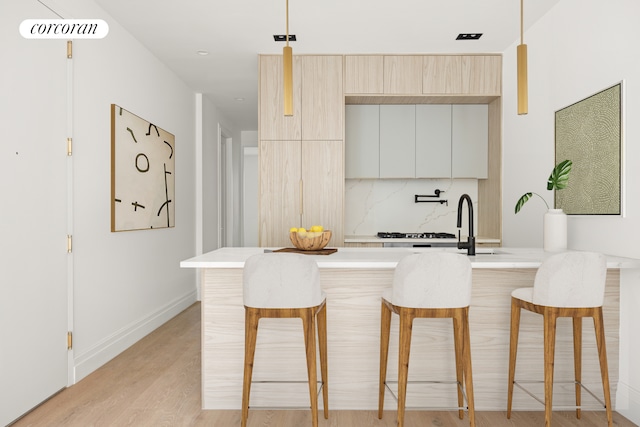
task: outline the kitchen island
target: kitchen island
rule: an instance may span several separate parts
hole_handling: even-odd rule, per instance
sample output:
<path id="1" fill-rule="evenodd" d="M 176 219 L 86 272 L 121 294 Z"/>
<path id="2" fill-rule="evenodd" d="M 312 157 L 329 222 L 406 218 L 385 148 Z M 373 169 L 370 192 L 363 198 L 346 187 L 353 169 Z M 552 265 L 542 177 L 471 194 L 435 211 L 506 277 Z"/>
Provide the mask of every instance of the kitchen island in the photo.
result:
<path id="1" fill-rule="evenodd" d="M 329 390 L 330 409 L 377 409 L 380 320 L 380 295 L 391 286 L 394 268 L 402 257 L 415 252 L 441 250 L 461 252 L 453 248 L 339 248 L 335 254 L 314 257 L 320 268 L 322 288 L 327 293 Z M 473 287 L 470 311 L 470 326 L 475 402 L 476 410 L 506 410 L 509 339 L 510 295 L 514 288 L 532 286 L 537 268 L 548 254 L 539 249 L 479 248 L 477 256 L 471 257 L 473 269 Z M 224 248 L 183 261 L 180 267 L 202 269 L 202 409 L 239 409 L 241 402 L 244 344 L 244 310 L 242 302 L 242 273 L 245 260 L 251 255 L 272 250 L 267 248 Z M 251 407 L 308 407 L 305 357 L 300 319 L 263 319 L 260 324 L 253 377 L 254 381 L 303 381 L 297 384 L 253 384 Z M 451 319 L 417 319 L 414 326 L 408 379 L 448 381 L 455 378 Z M 611 390 L 614 408 L 619 372 L 620 288 L 621 272 L 635 272 L 626 276 L 635 279 L 640 268 L 640 260 L 607 256 L 608 268 L 604 309 L 605 328 Z M 540 316 L 522 312 L 516 379 L 541 381 L 543 377 L 542 322 Z M 554 407 L 573 404 L 573 384 L 560 384 L 573 378 L 571 321 L 561 318 L 558 323 L 555 370 Z M 452 384 L 436 385 L 409 384 L 406 407 L 456 407 L 456 389 Z M 585 322 L 583 337 L 583 382 L 601 396 L 601 383 L 592 322 Z M 397 378 L 397 316 L 393 316 L 387 381 Z M 544 410 L 541 405 L 522 391 L 515 391 L 514 410 Z M 583 405 L 587 408 L 597 407 L 597 402 L 584 392 Z M 536 395 L 542 396 L 542 384 L 529 387 Z M 388 398 L 387 407 L 394 408 L 393 400 Z"/>

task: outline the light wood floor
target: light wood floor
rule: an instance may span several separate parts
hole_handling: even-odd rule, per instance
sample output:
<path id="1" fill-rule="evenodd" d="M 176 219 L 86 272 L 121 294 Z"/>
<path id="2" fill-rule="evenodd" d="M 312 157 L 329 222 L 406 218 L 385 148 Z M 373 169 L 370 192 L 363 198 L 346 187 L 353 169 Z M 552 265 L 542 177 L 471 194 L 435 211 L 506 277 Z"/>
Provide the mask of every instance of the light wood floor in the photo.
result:
<path id="1" fill-rule="evenodd" d="M 200 304 L 196 303 L 111 361 L 75 385 L 62 391 L 16 422 L 12 427 L 37 426 L 207 426 L 224 427 L 240 425 L 240 410 L 208 411 L 201 410 L 200 369 Z M 395 411 L 387 410 L 382 420 L 377 420 L 377 411 L 330 411 L 329 420 L 324 420 L 320 414 L 320 427 L 396 427 Z M 298 427 L 311 425 L 309 410 L 250 410 L 249 427 Z M 477 427 L 530 426 L 544 426 L 544 411 L 531 412 L 515 412 L 508 421 L 505 412 L 476 412 Z M 456 412 L 434 412 L 408 411 L 405 427 L 444 426 L 469 426 L 468 419 L 458 420 Z M 607 426 L 604 411 L 584 412 L 581 420 L 577 420 L 573 412 L 554 412 L 553 426 L 576 426 L 586 427 Z M 614 413 L 614 426 L 636 426 L 619 414 Z"/>

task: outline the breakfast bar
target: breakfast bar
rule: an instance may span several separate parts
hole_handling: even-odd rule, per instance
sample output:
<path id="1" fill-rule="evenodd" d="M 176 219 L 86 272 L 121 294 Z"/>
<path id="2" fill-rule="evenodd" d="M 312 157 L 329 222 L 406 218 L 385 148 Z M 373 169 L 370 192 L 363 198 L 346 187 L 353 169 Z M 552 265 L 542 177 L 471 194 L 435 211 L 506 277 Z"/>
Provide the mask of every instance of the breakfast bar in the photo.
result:
<path id="1" fill-rule="evenodd" d="M 340 248 L 332 255 L 313 255 L 320 269 L 322 287 L 327 296 L 329 395 L 330 409 L 377 409 L 380 332 L 380 296 L 391 284 L 395 266 L 402 257 L 415 252 L 441 250 L 459 252 L 454 248 Z M 470 257 L 473 269 L 473 286 L 470 313 L 471 351 L 476 410 L 506 410 L 509 343 L 510 293 L 517 288 L 532 286 L 537 269 L 548 254 L 540 249 L 512 248 L 478 248 L 477 255 Z M 244 261 L 251 255 L 273 250 L 269 248 L 222 248 L 181 262 L 181 268 L 201 268 L 202 346 L 202 409 L 239 409 L 241 404 L 244 344 L 244 309 L 242 301 L 242 276 Z M 279 319 L 277 323 L 262 319 L 254 366 L 251 407 L 308 407 L 306 367 L 300 319 Z M 410 380 L 434 381 L 455 381 L 451 319 L 417 319 L 414 324 L 409 373 Z M 640 270 L 640 260 L 608 256 L 604 314 L 611 392 L 614 409 L 619 373 L 620 272 Z M 541 381 L 543 377 L 542 321 L 540 316 L 523 312 L 520 327 L 520 338 L 516 378 Z M 560 319 L 558 323 L 555 372 L 554 406 L 573 405 L 574 383 L 562 384 L 573 379 L 573 351 L 570 319 Z M 457 407 L 455 386 L 450 384 L 409 384 L 406 407 Z M 592 322 L 585 322 L 583 336 L 583 383 L 601 397 L 602 390 Z M 393 316 L 387 380 L 397 379 L 398 324 Z M 514 393 L 514 410 L 542 410 L 543 406 L 521 390 Z M 597 401 L 584 392 L 583 406 L 598 409 Z M 544 396 L 541 382 L 529 388 L 536 396 Z M 273 381 L 300 381 L 300 383 L 260 384 L 260 382 Z"/>

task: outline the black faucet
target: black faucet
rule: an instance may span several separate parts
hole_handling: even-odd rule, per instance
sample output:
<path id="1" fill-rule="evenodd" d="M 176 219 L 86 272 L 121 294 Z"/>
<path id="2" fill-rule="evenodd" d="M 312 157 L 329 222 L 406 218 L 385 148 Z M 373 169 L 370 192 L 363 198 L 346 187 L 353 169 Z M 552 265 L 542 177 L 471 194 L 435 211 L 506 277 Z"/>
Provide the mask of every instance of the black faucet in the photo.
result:
<path id="1" fill-rule="evenodd" d="M 457 249 L 467 249 L 467 255 L 471 256 L 475 255 L 475 240 L 473 224 L 473 207 L 471 197 L 467 194 L 463 194 L 459 199 L 457 215 L 457 228 L 461 229 L 462 223 L 462 209 L 463 203 L 466 199 L 468 205 L 469 225 L 468 238 L 467 242 L 460 242 L 460 230 L 458 230 L 458 240 Z"/>

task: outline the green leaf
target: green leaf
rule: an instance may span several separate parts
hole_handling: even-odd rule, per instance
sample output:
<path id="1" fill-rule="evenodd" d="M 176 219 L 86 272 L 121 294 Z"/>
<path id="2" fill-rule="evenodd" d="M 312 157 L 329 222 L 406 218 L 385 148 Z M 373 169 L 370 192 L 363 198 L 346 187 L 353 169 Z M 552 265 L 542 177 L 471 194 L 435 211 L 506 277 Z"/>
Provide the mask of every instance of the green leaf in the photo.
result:
<path id="1" fill-rule="evenodd" d="M 551 174 L 548 179 L 547 186 L 547 190 L 558 190 L 566 188 L 568 184 L 569 174 L 571 170 L 572 166 L 572 160 L 564 160 L 557 165 L 553 170 Z"/>
<path id="2" fill-rule="evenodd" d="M 515 213 L 517 214 L 521 209 L 524 204 L 532 197 L 532 193 L 530 191 L 529 193 L 525 193 L 517 202 L 515 206 Z"/>

